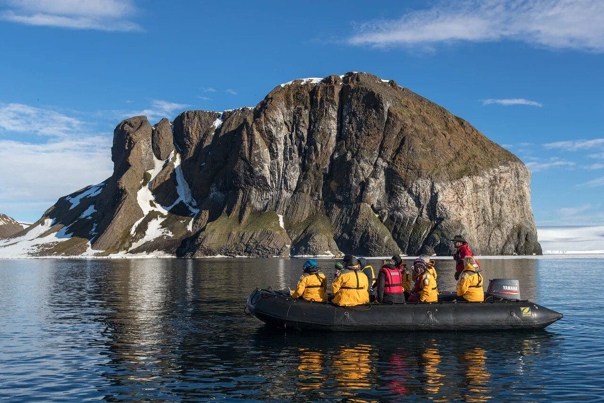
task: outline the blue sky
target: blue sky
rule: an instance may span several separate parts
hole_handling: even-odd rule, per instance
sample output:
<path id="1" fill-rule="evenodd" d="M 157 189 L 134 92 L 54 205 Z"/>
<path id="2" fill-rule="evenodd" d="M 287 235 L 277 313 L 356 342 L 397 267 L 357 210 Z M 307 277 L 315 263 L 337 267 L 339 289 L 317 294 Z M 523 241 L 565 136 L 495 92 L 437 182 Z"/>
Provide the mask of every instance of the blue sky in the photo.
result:
<path id="1" fill-rule="evenodd" d="M 276 86 L 294 79 L 362 71 L 391 79 L 469 121 L 489 138 L 519 156 L 532 171 L 532 203 L 537 226 L 604 225 L 604 0 L 436 1 L 272 1 L 44 0 L 0 0 L 0 212 L 22 221 L 33 222 L 60 197 L 110 177 L 112 168 L 110 152 L 114 127 L 124 118 L 145 114 L 153 124 L 163 117 L 173 118 L 183 111 L 197 109 L 217 111 L 255 105 Z"/>

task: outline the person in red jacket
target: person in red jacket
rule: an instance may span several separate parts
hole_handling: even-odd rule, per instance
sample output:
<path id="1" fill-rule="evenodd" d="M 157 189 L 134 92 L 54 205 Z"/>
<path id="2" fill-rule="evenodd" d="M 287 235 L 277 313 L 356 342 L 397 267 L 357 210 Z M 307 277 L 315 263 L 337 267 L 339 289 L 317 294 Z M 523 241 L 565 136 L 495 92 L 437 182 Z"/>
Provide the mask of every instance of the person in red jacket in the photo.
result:
<path id="1" fill-rule="evenodd" d="M 464 259 L 469 256 L 474 256 L 468 244 L 462 235 L 455 235 L 452 241 L 456 247 L 456 251 L 453 256 L 456 261 L 456 265 L 455 280 L 458 280 L 460 276 L 464 269 Z"/>
<path id="2" fill-rule="evenodd" d="M 400 266 L 402 259 L 398 256 L 394 255 L 399 258 L 399 262 L 392 261 L 392 263 L 385 264 L 380 268 L 376 285 L 376 301 L 380 303 L 404 303 L 405 301 L 402 273 Z"/>

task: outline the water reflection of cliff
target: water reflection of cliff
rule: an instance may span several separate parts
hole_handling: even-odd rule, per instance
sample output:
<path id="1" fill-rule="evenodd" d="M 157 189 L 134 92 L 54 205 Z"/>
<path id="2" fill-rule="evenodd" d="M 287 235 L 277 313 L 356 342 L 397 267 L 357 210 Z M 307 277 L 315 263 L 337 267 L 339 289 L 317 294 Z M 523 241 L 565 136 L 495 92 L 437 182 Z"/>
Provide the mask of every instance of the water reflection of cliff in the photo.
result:
<path id="1" fill-rule="evenodd" d="M 147 260 L 122 260 L 82 263 L 89 266 L 76 269 L 85 277 L 90 276 L 88 280 L 74 280 L 73 272 L 66 276 L 57 275 L 52 295 L 70 307 L 84 305 L 73 300 L 75 290 L 74 281 L 84 290 L 79 294 L 95 302 L 99 335 L 90 343 L 102 348 L 107 359 L 103 375 L 114 387 L 123 388 L 126 394 L 132 393 L 129 389 L 138 390 L 136 397 L 145 399 L 144 391 L 155 388 L 141 388 L 142 383 L 150 385 L 179 378 L 187 368 L 195 372 L 206 370 L 208 385 L 176 393 L 177 396 L 195 396 L 201 398 L 213 395 L 212 372 L 224 376 L 232 368 L 242 365 L 245 359 L 236 348 L 236 338 L 243 339 L 249 333 L 241 325 L 243 306 L 242 290 L 251 291 L 250 277 L 267 284 L 280 270 L 259 270 L 258 266 L 243 265 L 239 267 L 236 259 L 195 260 L 151 259 Z M 71 294 L 72 301 L 66 301 L 65 294 Z M 263 260 L 255 260 L 256 265 L 261 265 Z M 149 392 L 151 396 L 157 397 L 157 392 Z"/>

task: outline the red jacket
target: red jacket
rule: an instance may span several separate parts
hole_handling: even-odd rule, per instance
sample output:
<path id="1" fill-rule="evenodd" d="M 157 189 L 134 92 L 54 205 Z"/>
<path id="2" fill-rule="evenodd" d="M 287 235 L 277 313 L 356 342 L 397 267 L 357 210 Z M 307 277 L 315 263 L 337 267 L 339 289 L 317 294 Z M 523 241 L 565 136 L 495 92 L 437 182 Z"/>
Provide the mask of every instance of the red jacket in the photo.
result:
<path id="1" fill-rule="evenodd" d="M 456 271 L 461 273 L 464 269 L 464 258 L 468 256 L 473 256 L 473 254 L 469 247 L 467 243 L 463 243 L 462 245 L 457 248 L 457 250 L 453 256 L 456 261 Z"/>

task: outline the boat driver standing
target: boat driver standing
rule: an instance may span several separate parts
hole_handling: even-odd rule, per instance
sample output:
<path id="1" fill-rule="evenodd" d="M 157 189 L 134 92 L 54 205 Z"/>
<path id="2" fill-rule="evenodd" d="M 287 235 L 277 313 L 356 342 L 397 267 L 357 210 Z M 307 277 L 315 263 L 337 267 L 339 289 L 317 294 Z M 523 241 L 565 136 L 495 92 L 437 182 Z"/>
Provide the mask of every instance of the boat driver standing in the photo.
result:
<path id="1" fill-rule="evenodd" d="M 301 275 L 295 290 L 290 292 L 293 299 L 301 298 L 308 301 L 315 302 L 327 302 L 328 299 L 327 294 L 327 281 L 325 275 L 322 273 L 315 260 L 311 259 L 305 262 L 303 266 L 303 274 Z"/>
<path id="2" fill-rule="evenodd" d="M 456 265 L 455 280 L 458 280 L 461 274 L 464 269 L 464 259 L 469 256 L 473 256 L 472 250 L 471 251 L 467 242 L 462 235 L 455 235 L 452 241 L 455 245 L 456 251 L 453 256 L 456 261 Z"/>

